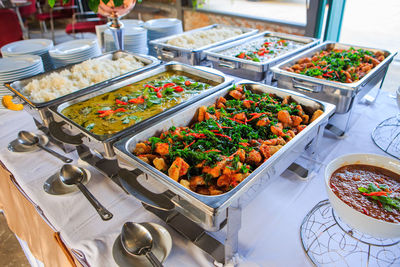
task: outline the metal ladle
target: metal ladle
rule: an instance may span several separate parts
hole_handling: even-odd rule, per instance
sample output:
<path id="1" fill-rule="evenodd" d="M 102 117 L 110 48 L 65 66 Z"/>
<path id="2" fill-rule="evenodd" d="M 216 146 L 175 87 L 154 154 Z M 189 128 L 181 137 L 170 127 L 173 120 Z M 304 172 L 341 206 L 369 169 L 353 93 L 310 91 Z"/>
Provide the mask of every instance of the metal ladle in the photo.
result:
<path id="1" fill-rule="evenodd" d="M 69 164 L 65 164 L 61 169 L 59 175 L 62 182 L 67 185 L 76 185 L 96 210 L 100 216 L 104 220 L 110 220 L 114 215 L 105 208 L 101 204 L 88 190 L 85 186 L 81 183 L 85 175 L 81 168 Z"/>
<path id="2" fill-rule="evenodd" d="M 145 255 L 152 265 L 156 267 L 161 267 L 163 266 L 159 260 L 155 256 L 151 251 L 153 240 L 151 235 L 149 231 L 143 226 L 137 223 L 128 222 L 123 225 L 121 235 L 121 242 L 123 247 L 129 254 L 137 256 Z"/>
<path id="3" fill-rule="evenodd" d="M 73 161 L 72 159 L 59 154 L 56 152 L 42 145 L 39 141 L 40 141 L 38 136 L 33 133 L 26 131 L 20 131 L 18 134 L 18 142 L 23 145 L 28 146 L 37 146 L 47 152 L 58 158 L 64 162 L 69 163 Z"/>

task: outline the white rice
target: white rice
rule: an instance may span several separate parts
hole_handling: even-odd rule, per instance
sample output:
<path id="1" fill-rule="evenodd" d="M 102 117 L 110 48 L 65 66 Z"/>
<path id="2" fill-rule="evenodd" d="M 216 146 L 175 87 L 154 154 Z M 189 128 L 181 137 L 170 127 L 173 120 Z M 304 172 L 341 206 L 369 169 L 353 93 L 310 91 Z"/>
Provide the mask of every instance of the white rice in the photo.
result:
<path id="1" fill-rule="evenodd" d="M 179 47 L 190 49 L 198 48 L 206 46 L 216 42 L 218 42 L 244 33 L 240 28 L 222 27 L 217 27 L 208 30 L 200 31 L 175 37 L 167 41 L 167 44 Z"/>
<path id="2" fill-rule="evenodd" d="M 35 102 L 46 102 L 89 86 L 140 68 L 145 65 L 130 55 L 116 60 L 106 59 L 98 59 L 88 60 L 74 66 L 69 70 L 65 70 L 53 73 L 39 79 L 34 79 L 25 86 L 23 93 Z"/>

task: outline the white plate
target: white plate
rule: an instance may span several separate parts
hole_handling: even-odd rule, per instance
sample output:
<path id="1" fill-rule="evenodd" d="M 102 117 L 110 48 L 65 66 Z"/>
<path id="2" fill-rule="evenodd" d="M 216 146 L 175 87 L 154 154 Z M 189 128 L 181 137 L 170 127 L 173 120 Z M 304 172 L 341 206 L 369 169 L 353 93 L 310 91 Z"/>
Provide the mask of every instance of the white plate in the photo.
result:
<path id="1" fill-rule="evenodd" d="M 27 69 L 37 64 L 39 64 L 42 60 L 39 56 L 33 55 L 26 55 L 22 57 L 2 58 L 0 58 L 0 73 L 5 74 L 19 70 L 23 69 Z"/>
<path id="2" fill-rule="evenodd" d="M 159 19 L 156 19 L 150 20 L 144 23 L 143 27 L 149 29 L 155 30 L 156 29 L 175 28 L 177 28 L 182 26 L 182 22 L 180 20 L 173 18 L 163 18 Z"/>
<path id="3" fill-rule="evenodd" d="M 67 57 L 72 55 L 84 53 L 87 50 L 94 49 L 97 45 L 97 41 L 94 39 L 81 39 L 79 40 L 74 40 L 63 43 L 60 44 L 55 46 L 54 49 L 49 51 L 50 55 L 54 57 Z"/>
<path id="4" fill-rule="evenodd" d="M 52 40 L 44 39 L 30 39 L 28 40 L 24 40 L 11 43 L 4 46 L 1 49 L 2 54 L 27 54 L 36 52 L 36 53 L 44 51 L 47 51 L 53 47 L 53 43 Z"/>

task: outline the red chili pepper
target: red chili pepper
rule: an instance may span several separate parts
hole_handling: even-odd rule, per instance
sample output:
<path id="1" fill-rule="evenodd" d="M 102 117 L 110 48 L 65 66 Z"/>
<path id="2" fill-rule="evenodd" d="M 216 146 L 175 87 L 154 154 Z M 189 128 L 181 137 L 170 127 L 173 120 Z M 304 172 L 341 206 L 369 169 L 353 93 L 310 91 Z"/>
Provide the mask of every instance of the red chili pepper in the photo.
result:
<path id="1" fill-rule="evenodd" d="M 364 208 L 362 208 L 363 213 L 367 215 L 369 214 L 367 210 Z"/>
<path id="2" fill-rule="evenodd" d="M 189 133 L 186 135 L 194 136 L 192 137 L 199 138 L 206 138 L 205 134 L 193 133 Z"/>
<path id="3" fill-rule="evenodd" d="M 127 110 L 123 108 L 119 108 L 115 110 L 114 113 L 119 112 L 126 112 Z"/>
<path id="4" fill-rule="evenodd" d="M 266 42 L 265 41 L 264 46 L 268 46 L 272 43 L 270 42 Z"/>
<path id="5" fill-rule="evenodd" d="M 339 78 L 340 77 L 337 71 L 335 71 L 336 77 Z"/>
<path id="6" fill-rule="evenodd" d="M 258 118 L 262 116 L 264 114 L 256 114 L 258 115 L 255 115 L 250 119 L 246 121 L 248 122 Z"/>
<path id="7" fill-rule="evenodd" d="M 163 85 L 163 88 L 172 87 L 177 85 L 174 83 L 167 83 Z"/>
<path id="8" fill-rule="evenodd" d="M 156 96 L 159 98 L 162 98 L 162 96 L 161 92 L 157 92 Z"/>
<path id="9" fill-rule="evenodd" d="M 265 53 L 265 51 L 261 51 L 263 50 L 259 51 L 256 53 L 260 56 L 263 56 Z"/>
<path id="10" fill-rule="evenodd" d="M 151 85 L 147 84 L 143 87 L 148 88 L 155 89 L 157 88 Z"/>
<path id="11" fill-rule="evenodd" d="M 327 66 L 322 69 L 324 71 L 326 71 L 328 68 L 328 66 Z"/>
<path id="12" fill-rule="evenodd" d="M 241 53 L 236 57 L 240 58 L 244 58 L 245 57 L 245 53 L 243 52 Z"/>
<path id="13" fill-rule="evenodd" d="M 112 114 L 115 112 L 112 110 L 106 110 L 105 112 L 99 115 L 99 117 L 104 117 Z"/>
<path id="14" fill-rule="evenodd" d="M 249 146 L 249 143 L 238 143 L 241 145 L 246 147 Z"/>
<path id="15" fill-rule="evenodd" d="M 187 80 L 187 82 L 186 80 L 184 84 L 186 85 L 184 86 L 190 86 L 191 85 L 191 81 Z"/>
<path id="16" fill-rule="evenodd" d="M 184 147 L 187 148 L 194 144 L 196 141 L 195 139 L 194 141 L 193 141 L 189 144 Z"/>
<path id="17" fill-rule="evenodd" d="M 179 86 L 176 86 L 172 88 L 177 92 L 181 92 L 185 90 L 183 88 Z"/>
<path id="18" fill-rule="evenodd" d="M 383 205 L 382 204 L 378 199 L 377 202 L 380 208 L 382 208 Z"/>
<path id="19" fill-rule="evenodd" d="M 365 196 L 388 196 L 386 195 L 390 192 L 382 191 L 378 191 L 380 192 L 363 193 L 361 193 Z"/>
<path id="20" fill-rule="evenodd" d="M 246 124 L 246 123 L 232 118 L 226 117 L 227 119 L 237 122 L 237 123 Z"/>
<path id="21" fill-rule="evenodd" d="M 145 100 L 141 97 L 137 97 L 139 98 L 134 98 L 129 100 L 128 102 L 130 103 L 139 104 L 143 104 Z"/>
<path id="22" fill-rule="evenodd" d="M 120 105 L 126 105 L 129 103 L 119 100 L 120 99 L 116 99 L 115 102 Z"/>
<path id="23" fill-rule="evenodd" d="M 211 132 L 217 132 L 218 134 L 219 130 L 211 130 Z"/>
<path id="24" fill-rule="evenodd" d="M 327 73 L 326 73 L 321 76 L 332 78 L 332 75 L 331 75 Z"/>
<path id="25" fill-rule="evenodd" d="M 232 139 L 232 138 L 226 135 L 222 134 L 215 133 L 216 136 L 219 136 L 224 137 L 231 141 Z"/>
<path id="26" fill-rule="evenodd" d="M 163 88 L 161 87 L 156 87 L 155 89 L 154 87 L 154 92 L 158 92 Z"/>
<path id="27" fill-rule="evenodd" d="M 211 149 L 213 150 L 208 150 L 203 152 L 203 153 L 216 152 L 220 152 L 222 151 L 215 149 Z"/>
<path id="28" fill-rule="evenodd" d="M 98 110 L 97 113 L 102 114 L 110 110 Z"/>

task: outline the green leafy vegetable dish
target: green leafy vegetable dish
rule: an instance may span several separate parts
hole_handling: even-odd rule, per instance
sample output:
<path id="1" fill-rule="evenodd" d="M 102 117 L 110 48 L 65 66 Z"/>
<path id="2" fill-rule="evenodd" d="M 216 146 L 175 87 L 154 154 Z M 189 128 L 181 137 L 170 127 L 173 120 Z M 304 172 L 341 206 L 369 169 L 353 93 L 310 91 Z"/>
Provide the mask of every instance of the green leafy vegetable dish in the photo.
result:
<path id="1" fill-rule="evenodd" d="M 207 107 L 202 105 L 195 116 L 195 123 L 190 126 L 181 126 L 177 125 L 159 135 L 138 143 L 132 152 L 140 159 L 168 175 L 172 179 L 191 190 L 197 193 L 205 195 L 218 195 L 229 191 L 237 186 L 251 174 L 255 169 L 281 149 L 286 144 L 322 114 L 322 110 L 317 110 L 306 112 L 304 107 L 294 101 L 289 95 L 283 99 L 273 94 L 261 93 L 254 92 L 245 86 L 234 86 L 225 97 L 219 97 L 213 105 Z"/>

